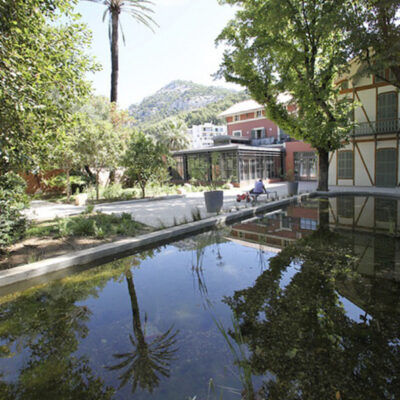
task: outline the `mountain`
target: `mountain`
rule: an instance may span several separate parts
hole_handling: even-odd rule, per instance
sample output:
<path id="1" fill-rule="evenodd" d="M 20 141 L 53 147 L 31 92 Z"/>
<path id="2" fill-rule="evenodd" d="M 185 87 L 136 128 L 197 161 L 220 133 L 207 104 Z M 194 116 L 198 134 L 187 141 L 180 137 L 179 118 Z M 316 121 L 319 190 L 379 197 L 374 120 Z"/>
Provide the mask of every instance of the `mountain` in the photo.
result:
<path id="1" fill-rule="evenodd" d="M 170 83 L 159 90 L 154 94 L 145 98 L 140 104 L 132 104 L 129 108 L 129 112 L 136 120 L 138 125 L 147 124 L 153 124 L 161 121 L 166 118 L 173 116 L 177 116 L 185 121 L 189 126 L 197 123 L 210 122 L 219 122 L 217 116 L 219 113 L 233 104 L 248 98 L 245 93 L 219 87 L 197 84 L 190 81 L 176 80 Z"/>

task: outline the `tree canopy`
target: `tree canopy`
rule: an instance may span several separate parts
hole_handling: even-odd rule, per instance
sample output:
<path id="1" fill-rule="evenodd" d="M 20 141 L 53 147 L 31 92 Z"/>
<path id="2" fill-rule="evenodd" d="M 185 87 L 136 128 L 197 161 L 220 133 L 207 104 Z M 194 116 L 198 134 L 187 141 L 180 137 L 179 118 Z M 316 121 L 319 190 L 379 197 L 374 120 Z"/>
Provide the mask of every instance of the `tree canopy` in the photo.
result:
<path id="1" fill-rule="evenodd" d="M 37 0 L 18 0 L 12 1 L 0 0 L 0 118 L 1 122 L 0 133 L 0 171 L 3 173 L 13 168 L 19 169 L 28 168 L 34 163 L 37 155 L 44 152 L 49 148 L 45 145 L 56 137 L 57 129 L 68 121 L 73 109 L 90 91 L 90 86 L 85 79 L 85 74 L 98 68 L 84 52 L 90 41 L 90 35 L 84 24 L 79 23 L 72 11 L 73 0 L 49 0 L 45 2 Z"/>
<path id="2" fill-rule="evenodd" d="M 241 6 L 235 17 L 224 29 L 216 41 L 227 44 L 219 74 L 228 81 L 237 83 L 247 88 L 251 96 L 261 104 L 266 105 L 266 115 L 292 136 L 310 143 L 319 152 L 319 190 L 328 190 L 328 152 L 339 148 L 343 140 L 347 138 L 350 128 L 346 115 L 351 107 L 348 103 L 338 101 L 338 91 L 333 82 L 342 69 L 346 68 L 350 52 L 343 29 L 346 25 L 346 11 L 350 4 L 348 0 L 315 0 L 311 1 L 297 0 L 260 0 L 225 0 L 224 3 Z M 295 112 L 288 111 L 288 101 L 296 108 Z"/>
<path id="3" fill-rule="evenodd" d="M 156 142 L 150 137 L 141 132 L 133 132 L 129 141 L 127 149 L 123 157 L 122 165 L 127 169 L 125 173 L 132 184 L 138 184 L 142 190 L 142 197 L 145 197 L 145 189 L 148 182 L 152 180 L 161 180 L 166 179 L 167 173 L 167 166 L 168 150 L 162 143 Z"/>

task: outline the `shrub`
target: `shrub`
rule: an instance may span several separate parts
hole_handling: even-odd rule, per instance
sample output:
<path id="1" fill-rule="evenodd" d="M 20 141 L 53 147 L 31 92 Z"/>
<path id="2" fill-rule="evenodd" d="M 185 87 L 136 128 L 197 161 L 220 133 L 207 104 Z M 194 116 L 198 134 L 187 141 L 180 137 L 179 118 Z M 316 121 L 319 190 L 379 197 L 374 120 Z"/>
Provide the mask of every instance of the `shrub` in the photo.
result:
<path id="1" fill-rule="evenodd" d="M 122 196 L 123 192 L 122 185 L 119 183 L 113 183 L 115 184 L 108 185 L 103 191 L 103 197 L 108 200 L 119 198 Z"/>
<path id="2" fill-rule="evenodd" d="M 21 213 L 22 210 L 28 206 L 28 198 L 25 192 L 26 185 L 24 180 L 18 175 L 12 172 L 8 172 L 0 177 L 0 252 L 4 251 L 6 247 L 22 237 L 25 232 L 27 224 L 26 218 Z"/>

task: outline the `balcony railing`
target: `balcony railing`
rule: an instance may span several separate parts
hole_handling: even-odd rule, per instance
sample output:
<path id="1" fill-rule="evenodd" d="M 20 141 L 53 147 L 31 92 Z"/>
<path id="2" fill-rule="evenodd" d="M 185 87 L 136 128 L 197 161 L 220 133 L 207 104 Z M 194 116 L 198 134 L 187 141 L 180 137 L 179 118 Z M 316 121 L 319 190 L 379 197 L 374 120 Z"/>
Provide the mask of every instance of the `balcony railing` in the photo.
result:
<path id="1" fill-rule="evenodd" d="M 356 124 L 358 125 L 354 129 L 354 136 L 361 136 L 377 134 L 388 134 L 395 133 L 399 132 L 400 128 L 400 119 L 388 119 L 388 120 L 365 122 Z"/>
<path id="2" fill-rule="evenodd" d="M 267 137 L 269 138 L 251 139 L 251 145 L 254 146 L 268 145 L 276 143 L 276 139 L 273 137 Z"/>

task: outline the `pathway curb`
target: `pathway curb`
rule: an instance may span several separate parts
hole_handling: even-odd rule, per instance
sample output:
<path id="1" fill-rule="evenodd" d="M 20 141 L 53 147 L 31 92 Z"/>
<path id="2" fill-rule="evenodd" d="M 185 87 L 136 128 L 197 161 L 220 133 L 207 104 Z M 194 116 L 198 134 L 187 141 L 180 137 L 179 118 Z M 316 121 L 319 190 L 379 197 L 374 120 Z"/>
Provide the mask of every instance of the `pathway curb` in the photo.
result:
<path id="1" fill-rule="evenodd" d="M 6 270 L 0 271 L 0 287 L 4 287 L 72 267 L 97 262 L 103 259 L 118 258 L 128 252 L 133 252 L 149 246 L 154 247 L 182 238 L 190 234 L 198 233 L 219 226 L 230 224 L 278 208 L 308 197 L 309 193 L 297 196 L 238 211 L 232 214 L 220 215 L 182 225 L 172 227 L 133 238 L 124 239 L 114 242 L 101 245 L 56 257 L 17 267 Z"/>

